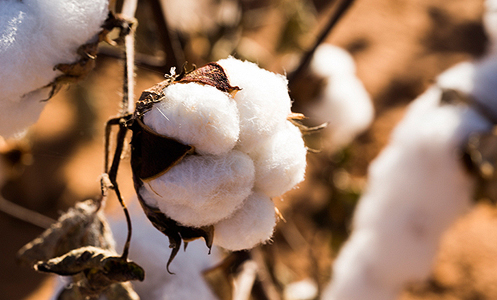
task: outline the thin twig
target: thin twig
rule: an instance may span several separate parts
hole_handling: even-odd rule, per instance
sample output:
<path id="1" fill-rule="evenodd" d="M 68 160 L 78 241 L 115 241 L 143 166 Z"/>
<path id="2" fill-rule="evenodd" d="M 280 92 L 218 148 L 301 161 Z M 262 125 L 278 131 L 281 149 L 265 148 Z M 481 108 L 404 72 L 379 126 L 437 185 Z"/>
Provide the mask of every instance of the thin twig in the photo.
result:
<path id="1" fill-rule="evenodd" d="M 319 45 L 323 42 L 334 27 L 349 8 L 355 0 L 342 0 L 334 11 L 328 23 L 324 29 L 323 29 L 315 43 L 302 57 L 299 66 L 288 76 L 289 80 L 289 86 L 292 86 L 303 74 L 305 70 L 308 66 L 312 58 L 315 51 Z"/>
<path id="2" fill-rule="evenodd" d="M 7 200 L 0 196 L 0 211 L 1 211 L 11 216 L 41 228 L 45 229 L 49 228 L 52 224 L 56 222 L 56 220 L 29 209 L 26 208 Z"/>
<path id="3" fill-rule="evenodd" d="M 135 78 L 134 67 L 134 56 L 135 52 L 134 43 L 135 41 L 134 36 L 134 32 L 133 27 L 130 32 L 125 37 L 125 53 L 124 51 L 125 59 L 124 75 L 122 112 L 121 113 L 122 116 L 128 115 L 134 111 L 134 89 L 135 83 L 134 76 Z M 135 14 L 137 6 L 137 0 L 125 0 L 122 9 L 121 14 L 126 18 L 130 19 L 134 19 Z"/>

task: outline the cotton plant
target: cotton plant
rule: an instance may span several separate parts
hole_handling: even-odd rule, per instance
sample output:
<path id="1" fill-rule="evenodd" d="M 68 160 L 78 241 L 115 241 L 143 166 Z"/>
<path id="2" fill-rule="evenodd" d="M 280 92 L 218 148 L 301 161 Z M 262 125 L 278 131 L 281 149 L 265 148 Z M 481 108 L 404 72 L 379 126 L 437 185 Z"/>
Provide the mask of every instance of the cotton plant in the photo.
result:
<path id="1" fill-rule="evenodd" d="M 213 243 L 229 250 L 249 249 L 270 239 L 277 219 L 273 198 L 284 194 L 304 179 L 307 152 L 301 133 L 294 120 L 300 116 L 292 113 L 286 77 L 259 68 L 256 64 L 229 57 L 178 77 L 159 90 L 160 97 L 141 115 L 142 124 L 138 132 L 151 131 L 188 147 L 178 160 L 164 171 L 150 177 L 142 176 L 135 185 L 142 204 L 148 211 L 156 209 L 179 224 L 181 228 L 199 229 L 213 233 Z M 148 168 L 145 164 L 134 173 Z"/>
<path id="2" fill-rule="evenodd" d="M 368 186 L 355 211 L 352 234 L 341 250 L 333 265 L 332 281 L 324 292 L 322 299 L 328 300 L 379 299 L 396 299 L 407 284 L 426 279 L 430 272 L 441 237 L 447 228 L 471 207 L 477 180 L 463 162 L 463 154 L 469 142 L 476 136 L 490 132 L 495 124 L 497 112 L 497 57 L 492 50 L 486 56 L 478 60 L 460 63 L 441 74 L 434 85 L 417 98 L 408 108 L 405 116 L 392 133 L 389 144 L 372 163 L 368 172 Z M 490 40 L 495 41 L 496 28 L 492 22 L 485 22 L 486 30 L 490 36 Z M 495 11 L 488 8 L 485 20 L 495 19 Z M 495 1 L 487 1 L 487 7 L 495 6 Z"/>
<path id="3" fill-rule="evenodd" d="M 54 68 L 63 64 L 71 64 L 80 60 L 81 56 L 78 52 L 80 46 L 97 40 L 97 35 L 102 29 L 101 27 L 108 15 L 108 0 L 3 0 L 0 5 L 0 65 L 2 69 L 0 73 L 0 135 L 8 137 L 18 134 L 37 121 L 42 110 L 53 93 L 53 82 L 64 73 Z"/>
<path id="4" fill-rule="evenodd" d="M 355 63 L 353 57 L 345 49 L 329 44 L 322 44 L 315 51 L 310 67 L 311 72 L 320 79 L 324 81 L 324 84 L 316 98 L 306 109 L 308 112 L 309 117 L 319 122 L 328 124 L 325 130 L 326 134 L 326 144 L 333 149 L 337 150 L 347 145 L 359 134 L 368 128 L 372 122 L 374 117 L 374 107 L 371 99 L 363 84 L 357 76 Z"/>

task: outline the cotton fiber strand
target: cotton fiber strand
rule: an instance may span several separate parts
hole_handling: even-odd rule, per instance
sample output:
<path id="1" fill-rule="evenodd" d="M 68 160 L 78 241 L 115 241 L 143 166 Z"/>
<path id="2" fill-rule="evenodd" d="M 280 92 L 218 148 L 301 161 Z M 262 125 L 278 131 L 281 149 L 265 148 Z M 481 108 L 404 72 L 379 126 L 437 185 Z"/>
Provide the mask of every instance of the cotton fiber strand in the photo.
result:
<path id="1" fill-rule="evenodd" d="M 213 154 L 217 155 L 225 153 L 232 149 L 237 141 L 240 129 L 238 113 L 235 102 L 228 94 L 221 91 L 212 86 L 195 83 L 176 83 L 164 88 L 164 99 L 153 107 L 144 117 L 144 122 L 157 133 L 176 139 L 185 144 L 194 146 L 196 151 L 201 154 Z"/>
<path id="2" fill-rule="evenodd" d="M 235 98 L 240 118 L 240 136 L 237 148 L 242 151 L 248 153 L 254 149 L 274 132 L 278 127 L 283 126 L 286 119 L 291 112 L 291 101 L 288 93 L 287 80 L 283 75 L 279 75 L 260 68 L 255 64 L 247 61 L 242 61 L 231 57 L 217 61 L 223 67 L 227 74 L 231 85 L 240 87 L 242 89 L 236 93 Z"/>
<path id="3" fill-rule="evenodd" d="M 337 149 L 347 145 L 360 133 L 369 127 L 373 120 L 374 114 L 374 108 L 370 97 L 363 84 L 357 77 L 355 73 L 355 64 L 351 55 L 346 51 L 341 48 L 328 44 L 324 44 L 318 47 L 311 63 L 311 70 L 319 77 L 325 79 L 325 85 L 321 93 L 313 104 L 308 109 L 309 117 L 323 123 L 327 122 L 328 124 L 326 131 L 330 133 L 328 139 L 333 149 Z"/>
<path id="4" fill-rule="evenodd" d="M 44 100 L 48 98 L 49 89 L 37 91 L 53 81 L 61 72 L 52 70 L 59 63 L 73 63 L 78 59 L 77 48 L 95 38 L 108 14 L 108 0 L 34 0 L 5 0 L 0 7 L 0 65 L 2 69 L 0 73 L 0 135 L 10 136 L 23 130 L 37 120 L 45 104 Z"/>
<path id="5" fill-rule="evenodd" d="M 280 129 L 258 149 L 254 150 L 252 156 L 254 160 L 256 177 L 255 184 L 255 188 L 271 197 L 275 197 L 283 194 L 291 189 L 297 184 L 304 180 L 306 164 L 306 157 L 307 151 L 300 130 L 287 120 L 285 126 Z"/>
<path id="6" fill-rule="evenodd" d="M 145 199 L 150 204 L 157 207 L 169 216 L 184 225 L 198 227 L 212 224 L 230 216 L 234 211 L 242 205 L 243 200 L 250 195 L 254 184 L 254 165 L 252 160 L 245 154 L 239 151 L 234 150 L 222 156 L 204 155 L 191 155 L 184 158 L 181 162 L 159 177 L 143 184 L 145 185 L 141 188 L 147 190 Z"/>
<path id="7" fill-rule="evenodd" d="M 491 130 L 491 123 L 476 112 L 475 108 L 464 104 L 453 104 L 441 103 L 442 88 L 456 88 L 470 96 L 486 107 L 487 112 L 495 114 L 497 108 L 497 59 L 491 55 L 479 61 L 458 64 L 439 76 L 437 83 L 411 104 L 404 118 L 394 131 L 389 144 L 369 168 L 368 188 L 360 200 L 354 216 L 354 230 L 350 239 L 340 252 L 333 269 L 333 281 L 324 294 L 324 300 L 380 299 L 394 299 L 407 283 L 425 279 L 429 274 L 443 232 L 462 214 L 469 208 L 474 191 L 474 180 L 463 166 L 460 150 L 471 133 Z"/>
<path id="8" fill-rule="evenodd" d="M 274 204 L 270 198 L 264 194 L 259 192 L 253 192 L 244 202 L 243 206 L 230 217 L 214 225 L 214 244 L 229 250 L 235 251 L 251 248 L 270 239 L 273 233 L 274 227 L 276 224 L 276 217 Z"/>
<path id="9" fill-rule="evenodd" d="M 145 269 L 146 273 L 144 282 L 133 282 L 133 286 L 141 299 L 153 300 L 174 299 L 201 299 L 212 300 L 219 299 L 214 295 L 201 273 L 220 262 L 222 258 L 217 248 L 213 247 L 211 255 L 207 253 L 204 242 L 199 240 L 188 243 L 188 250 L 176 257 L 170 267 L 174 275 L 167 272 L 164 258 L 169 256 L 170 250 L 162 233 L 156 230 L 148 220 L 134 200 L 130 208 L 133 225 L 133 236 L 129 254 L 129 258 Z M 109 222 L 117 244 L 117 249 L 121 249 L 124 245 L 127 233 L 127 226 L 125 221 L 119 213 L 119 218 L 115 215 L 109 217 Z"/>

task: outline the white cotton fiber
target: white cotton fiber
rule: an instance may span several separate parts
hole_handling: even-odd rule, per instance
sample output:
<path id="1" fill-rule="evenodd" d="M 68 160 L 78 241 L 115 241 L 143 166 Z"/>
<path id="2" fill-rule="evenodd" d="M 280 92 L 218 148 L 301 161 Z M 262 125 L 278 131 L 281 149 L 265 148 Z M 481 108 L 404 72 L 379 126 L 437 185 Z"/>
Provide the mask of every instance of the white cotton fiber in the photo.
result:
<path id="1" fill-rule="evenodd" d="M 221 261 L 222 257 L 217 248 L 213 246 L 211 254 L 202 239 L 190 242 L 186 251 L 180 251 L 170 265 L 170 270 L 176 274 L 169 274 L 166 269 L 167 258 L 169 257 L 171 250 L 168 246 L 168 240 L 162 233 L 155 229 L 135 201 L 129 208 L 133 224 L 133 235 L 130 248 L 129 258 L 144 268 L 146 274 L 144 282 L 132 281 L 133 286 L 141 299 L 152 300 L 177 299 L 200 299 L 213 300 L 217 298 L 211 290 L 208 284 L 203 277 L 202 272 L 214 266 Z M 109 222 L 116 241 L 118 251 L 123 247 L 127 232 L 127 226 L 120 210 L 118 213 L 109 217 Z"/>
<path id="2" fill-rule="evenodd" d="M 172 218 L 184 225 L 198 227 L 212 224 L 226 218 L 242 205 L 243 200 L 250 195 L 254 182 L 254 168 L 253 161 L 245 154 L 239 151 L 234 150 L 222 156 L 203 155 L 205 156 L 193 155 L 187 156 L 178 164 L 172 168 L 166 173 L 157 178 L 145 183 L 140 192 L 150 204 L 156 206 Z"/>
<path id="3" fill-rule="evenodd" d="M 325 43 L 320 45 L 316 50 L 313 56 L 311 63 L 311 69 L 318 75 L 322 77 L 330 77 L 348 75 L 354 75 L 356 72 L 356 68 L 354 60 L 350 54 L 344 49 L 340 47 Z"/>
<path id="4" fill-rule="evenodd" d="M 263 192 L 270 197 L 275 197 L 283 194 L 291 189 L 304 179 L 306 164 L 306 157 L 307 151 L 300 130 L 287 120 L 285 126 L 280 129 L 262 145 L 253 151 L 251 156 L 254 160 L 256 177 L 255 182 L 255 188 Z"/>
<path id="5" fill-rule="evenodd" d="M 288 92 L 287 81 L 286 77 L 271 72 L 260 68 L 255 64 L 247 61 L 242 61 L 231 57 L 217 61 L 223 67 L 226 72 L 231 85 L 240 87 L 242 89 L 236 93 L 235 98 L 240 117 L 240 135 L 237 148 L 243 152 L 248 153 L 254 149 L 275 131 L 277 127 L 282 126 L 287 117 L 291 112 L 291 101 Z"/>
<path id="6" fill-rule="evenodd" d="M 332 148 L 337 149 L 347 145 L 360 133 L 367 129 L 373 120 L 374 114 L 374 108 L 370 97 L 363 84 L 357 77 L 355 73 L 355 64 L 351 55 L 346 51 L 341 48 L 327 44 L 324 44 L 318 47 L 311 63 L 311 69 L 316 75 L 325 80 L 325 85 L 322 91 L 315 101 L 307 108 L 309 117 L 321 123 L 328 123 L 326 130 L 329 134 L 328 140 Z"/>
<path id="7" fill-rule="evenodd" d="M 254 192 L 243 202 L 243 206 L 230 217 L 214 225 L 214 244 L 229 250 L 236 251 L 238 250 L 249 249 L 259 244 L 267 242 L 271 238 L 276 222 L 276 217 L 274 205 L 270 198 L 264 194 L 259 192 Z"/>
<path id="8" fill-rule="evenodd" d="M 159 134 L 178 139 L 182 143 L 194 146 L 197 153 L 202 154 L 213 154 L 217 155 L 225 153 L 232 149 L 237 141 L 240 129 L 238 113 L 235 102 L 229 95 L 212 86 L 195 83 L 177 83 L 164 88 L 164 99 L 155 105 L 144 117 L 144 122 Z"/>
<path id="9" fill-rule="evenodd" d="M 443 73 L 435 84 L 411 104 L 404 118 L 394 131 L 389 144 L 369 168 L 368 186 L 358 205 L 354 217 L 354 230 L 350 239 L 340 252 L 333 269 L 333 281 L 322 299 L 331 300 L 343 300 L 364 299 L 365 295 L 370 299 L 394 299 L 407 283 L 424 279 L 428 276 L 443 232 L 470 206 L 474 190 L 474 180 L 463 166 L 460 150 L 471 133 L 490 130 L 492 124 L 476 112 L 475 108 L 464 104 L 454 104 L 441 103 L 442 88 L 455 88 L 473 97 L 477 101 L 487 107 L 486 112 L 497 114 L 497 90 L 496 86 L 497 65 L 494 58 L 488 57 L 473 63 L 461 63 Z"/>
<path id="10" fill-rule="evenodd" d="M 77 52 L 78 47 L 88 42 L 99 32 L 108 12 L 108 0 L 4 0 L 0 6 L 0 65 L 2 69 L 0 73 L 0 135 L 10 136 L 23 130 L 37 120 L 45 103 L 40 101 L 47 98 L 48 90 L 30 93 L 45 86 L 54 80 L 61 72 L 53 70 L 54 66 L 60 63 L 72 63 L 78 60 Z"/>

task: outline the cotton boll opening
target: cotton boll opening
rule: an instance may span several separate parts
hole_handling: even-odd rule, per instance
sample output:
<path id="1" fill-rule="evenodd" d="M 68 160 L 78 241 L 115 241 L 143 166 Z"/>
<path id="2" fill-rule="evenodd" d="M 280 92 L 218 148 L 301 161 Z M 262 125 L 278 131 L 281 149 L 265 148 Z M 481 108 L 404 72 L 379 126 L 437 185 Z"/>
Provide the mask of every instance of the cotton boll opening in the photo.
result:
<path id="1" fill-rule="evenodd" d="M 228 76 L 231 85 L 240 87 L 242 89 L 234 96 L 240 117 L 240 136 L 237 148 L 247 154 L 263 142 L 265 138 L 269 137 L 273 131 L 283 124 L 287 117 L 291 112 L 291 101 L 288 93 L 287 82 L 285 77 L 260 68 L 256 64 L 245 61 L 241 61 L 231 57 L 217 62 L 224 68 Z"/>
<path id="2" fill-rule="evenodd" d="M 272 235 L 276 220 L 274 205 L 270 198 L 262 193 L 258 192 L 254 192 L 245 200 L 243 206 L 227 219 L 221 221 L 214 225 L 214 244 L 229 250 L 235 251 L 252 248 L 258 244 L 266 242 Z"/>
<path id="3" fill-rule="evenodd" d="M 277 131 L 269 140 L 260 147 L 255 150 L 251 156 L 254 160 L 256 177 L 255 182 L 255 188 L 263 192 L 270 197 L 282 195 L 304 179 L 306 164 L 306 157 L 307 151 L 300 130 L 288 121 L 286 121 L 286 126 Z"/>
<path id="4" fill-rule="evenodd" d="M 166 173 L 157 178 L 145 183 L 140 191 L 145 200 L 151 205 L 156 206 L 170 217 L 184 225 L 198 227 L 213 224 L 231 215 L 250 194 L 254 183 L 254 168 L 253 161 L 245 154 L 239 151 L 234 150 L 221 156 L 204 155 L 206 156 L 191 155 L 186 157 L 177 165 L 172 168 Z"/>
<path id="5" fill-rule="evenodd" d="M 195 83 L 177 83 L 164 88 L 164 97 L 162 101 L 155 104 L 153 108 L 144 115 L 144 123 L 157 133 L 176 139 L 185 144 L 194 146 L 197 153 L 219 155 L 227 152 L 234 147 L 239 137 L 240 123 L 235 102 L 229 95 L 212 86 Z"/>

